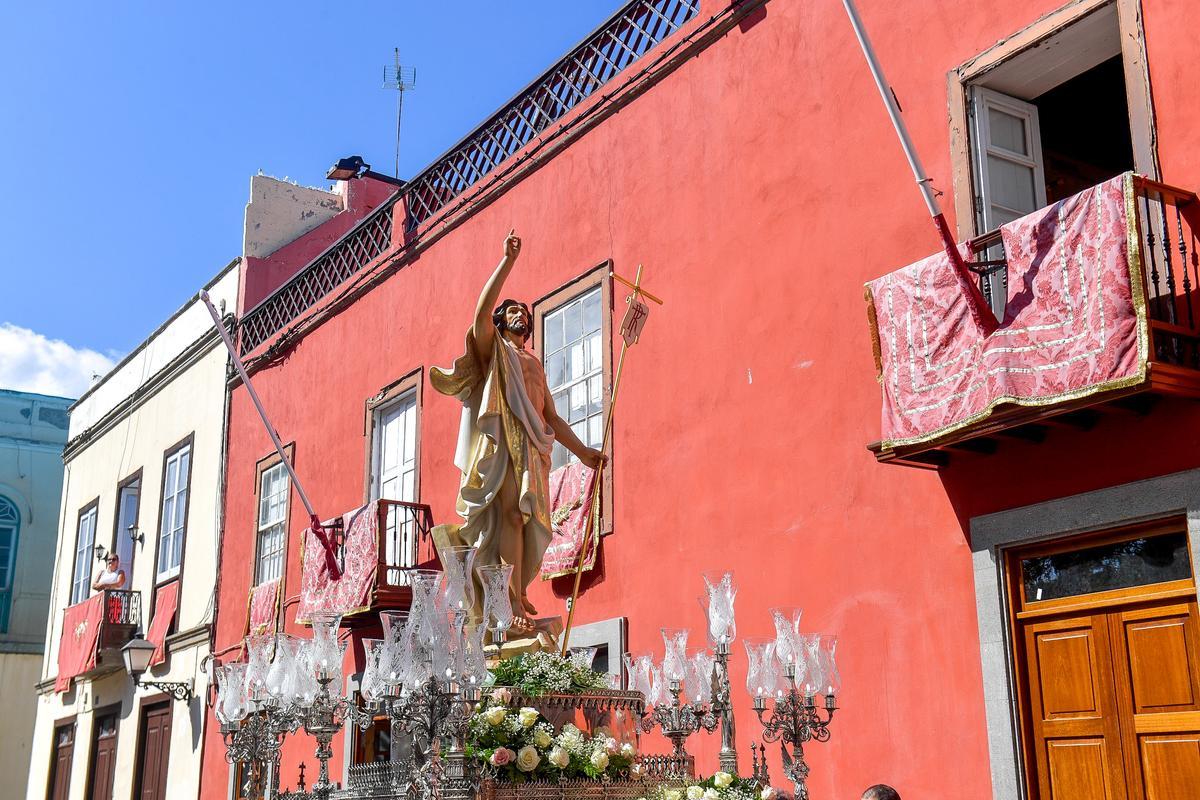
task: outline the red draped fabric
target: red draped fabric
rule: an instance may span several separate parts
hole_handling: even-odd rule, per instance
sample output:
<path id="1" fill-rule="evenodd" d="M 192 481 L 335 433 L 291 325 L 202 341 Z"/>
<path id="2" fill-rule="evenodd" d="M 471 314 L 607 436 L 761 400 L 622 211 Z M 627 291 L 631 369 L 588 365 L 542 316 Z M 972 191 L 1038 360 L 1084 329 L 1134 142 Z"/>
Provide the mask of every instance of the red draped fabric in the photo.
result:
<path id="1" fill-rule="evenodd" d="M 1000 229 L 1007 259 L 1008 293 L 1004 319 L 996 330 L 986 335 L 971 316 L 969 307 L 946 254 L 935 255 L 867 284 L 867 299 L 871 305 L 882 395 L 882 436 L 884 449 L 930 441 L 986 418 L 1002 402 L 1037 407 L 1141 383 L 1146 377 L 1148 331 L 1142 294 L 1132 175 L 1125 174 L 1005 225 Z"/>
<path id="2" fill-rule="evenodd" d="M 174 581 L 158 588 L 155 598 L 154 613 L 146 639 L 157 646 L 150 661 L 150 666 L 154 666 L 165 661 L 166 655 L 165 640 L 178 607 L 179 581 Z"/>
<path id="3" fill-rule="evenodd" d="M 344 543 L 343 548 L 343 562 L 340 573 L 330 569 L 322 540 L 311 530 L 306 530 L 303 537 L 302 560 L 302 584 L 296 618 L 299 623 L 309 623 L 312 614 L 318 611 L 327 611 L 348 615 L 370 608 L 371 593 L 376 583 L 379 561 L 378 500 L 343 516 Z"/>
<path id="4" fill-rule="evenodd" d="M 96 666 L 97 644 L 104 608 L 105 593 L 99 593 L 82 602 L 67 608 L 64 612 L 63 624 L 58 655 L 58 671 L 55 682 L 55 692 L 69 691 L 74 678 Z"/>
<path id="5" fill-rule="evenodd" d="M 587 527 L 590 516 L 595 482 L 597 473 L 578 461 L 552 471 L 549 478 L 551 506 L 552 539 L 544 555 L 541 570 L 543 580 L 574 573 L 581 549 L 587 540 Z M 596 549 L 593 542 L 589 547 L 582 569 L 589 570 L 595 565 Z"/>
<path id="6" fill-rule="evenodd" d="M 281 579 L 276 579 L 264 582 L 252 588 L 248 602 L 248 616 L 247 633 L 251 635 L 268 634 L 276 632 L 277 628 L 279 593 Z"/>

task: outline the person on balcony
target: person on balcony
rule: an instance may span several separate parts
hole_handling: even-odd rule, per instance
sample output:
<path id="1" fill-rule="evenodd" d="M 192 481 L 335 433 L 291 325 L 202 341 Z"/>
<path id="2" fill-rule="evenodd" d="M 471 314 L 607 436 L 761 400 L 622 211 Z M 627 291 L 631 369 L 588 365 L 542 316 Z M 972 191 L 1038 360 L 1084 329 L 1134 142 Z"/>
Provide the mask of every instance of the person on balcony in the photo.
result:
<path id="1" fill-rule="evenodd" d="M 106 557 L 106 566 L 92 583 L 92 590 L 101 591 L 109 589 L 120 589 L 125 585 L 126 579 L 125 573 L 120 567 L 120 560 L 118 554 L 112 553 Z"/>
<path id="2" fill-rule="evenodd" d="M 477 302 L 473 324 L 466 334 L 466 353 L 457 359 L 450 370 L 431 368 L 430 382 L 439 393 L 455 396 L 464 404 L 454 462 L 462 474 L 456 509 L 465 523 L 436 526 L 433 535 L 439 548 L 468 545 L 477 547 L 475 567 L 501 563 L 513 565 L 510 589 L 516 621 L 514 631 L 532 631 L 531 617 L 538 613 L 527 597 L 527 587 L 539 572 L 544 553 L 552 538 L 549 514 L 549 471 L 553 444 L 557 440 L 589 467 L 596 468 L 607 458 L 599 450 L 586 446 L 557 414 L 539 355 L 525 347 L 532 334 L 532 317 L 527 305 L 507 298 L 497 306 L 502 288 L 521 251 L 521 240 L 511 231 L 504 242 L 502 259 L 487 282 Z"/>

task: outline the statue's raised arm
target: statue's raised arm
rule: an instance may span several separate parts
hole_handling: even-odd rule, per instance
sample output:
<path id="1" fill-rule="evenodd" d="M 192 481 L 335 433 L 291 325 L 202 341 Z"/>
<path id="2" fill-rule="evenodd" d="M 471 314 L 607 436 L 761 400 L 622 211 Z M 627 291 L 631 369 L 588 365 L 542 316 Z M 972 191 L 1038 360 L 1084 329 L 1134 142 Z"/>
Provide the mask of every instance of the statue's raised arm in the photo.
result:
<path id="1" fill-rule="evenodd" d="M 472 331 L 474 335 L 476 354 L 485 370 L 491 358 L 493 342 L 496 334 L 496 325 L 493 320 L 493 311 L 499 299 L 503 286 L 521 251 L 521 240 L 512 229 L 505 239 L 502 258 L 482 290 L 476 308 Z"/>

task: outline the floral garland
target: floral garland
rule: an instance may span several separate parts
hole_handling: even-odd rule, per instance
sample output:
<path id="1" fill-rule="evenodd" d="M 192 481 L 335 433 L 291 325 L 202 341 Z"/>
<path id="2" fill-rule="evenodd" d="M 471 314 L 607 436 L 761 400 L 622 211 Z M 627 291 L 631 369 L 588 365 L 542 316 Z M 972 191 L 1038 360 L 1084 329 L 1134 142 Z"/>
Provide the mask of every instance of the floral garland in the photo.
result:
<path id="1" fill-rule="evenodd" d="M 739 778 L 727 772 L 720 771 L 708 778 L 683 787 L 672 785 L 657 785 L 638 800 L 782 800 L 780 793 L 772 787 L 763 787 L 754 779 Z"/>
<path id="2" fill-rule="evenodd" d="M 502 660 L 491 669 L 496 684 L 515 688 L 527 696 L 533 697 L 548 694 L 578 694 L 608 688 L 608 676 L 553 652 L 540 651 L 518 655 Z"/>
<path id="3" fill-rule="evenodd" d="M 553 780 L 577 778 L 616 779 L 632 775 L 636 770 L 633 761 L 636 751 L 632 744 L 619 742 L 601 730 L 590 738 L 575 726 L 567 723 L 556 735 L 553 725 L 533 707 L 512 708 L 493 698 L 486 707 L 478 706 L 468 725 L 466 756 L 488 766 L 499 778 L 518 783 L 533 780 Z"/>

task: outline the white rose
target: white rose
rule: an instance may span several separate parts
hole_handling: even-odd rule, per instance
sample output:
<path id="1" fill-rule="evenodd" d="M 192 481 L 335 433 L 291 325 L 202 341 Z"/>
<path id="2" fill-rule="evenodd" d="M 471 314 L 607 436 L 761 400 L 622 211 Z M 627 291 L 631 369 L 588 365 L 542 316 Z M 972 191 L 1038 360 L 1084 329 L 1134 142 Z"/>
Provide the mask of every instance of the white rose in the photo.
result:
<path id="1" fill-rule="evenodd" d="M 590 762 L 597 770 L 602 771 L 607 768 L 609 761 L 609 757 L 607 753 L 602 750 L 598 750 L 593 753 L 590 759 Z"/>
<path id="2" fill-rule="evenodd" d="M 533 735 L 534 744 L 541 748 L 547 748 L 552 742 L 552 737 L 545 730 L 538 728 Z"/>
<path id="3" fill-rule="evenodd" d="M 639 762 L 634 762 L 630 768 L 630 774 L 633 779 L 640 780 L 644 774 L 644 766 Z M 643 797 L 639 800 L 645 800 Z"/>
<path id="4" fill-rule="evenodd" d="M 723 789 L 731 785 L 733 777 L 730 773 L 722 771 L 718 771 L 713 776 L 714 785 L 718 788 Z"/>
<path id="5" fill-rule="evenodd" d="M 502 706 L 496 706 L 488 709 L 484 712 L 484 716 L 487 722 L 493 726 L 498 726 L 502 724 L 506 718 L 508 712 L 506 708 Z"/>
<path id="6" fill-rule="evenodd" d="M 704 800 L 719 800 L 720 796 L 719 792 L 714 788 L 709 788 L 704 791 L 702 796 Z"/>
<path id="7" fill-rule="evenodd" d="M 682 800 L 682 792 L 678 789 L 668 789 L 664 794 L 664 800 Z"/>
<path id="8" fill-rule="evenodd" d="M 529 707 L 522 707 L 518 713 L 518 718 L 522 726 L 526 728 L 532 727 L 537 722 L 539 714 L 537 710 Z"/>
<path id="9" fill-rule="evenodd" d="M 630 742 L 621 743 L 620 752 L 622 756 L 629 758 L 633 757 L 635 753 L 635 748 Z"/>
<path id="10" fill-rule="evenodd" d="M 620 746 L 616 739 L 610 737 L 605 740 L 605 750 L 611 755 L 617 754 L 620 750 Z"/>
<path id="11" fill-rule="evenodd" d="M 541 759 L 535 747 L 526 745 L 519 750 L 517 754 L 516 762 L 518 769 L 524 772 L 531 772 L 536 769 Z"/>
<path id="12" fill-rule="evenodd" d="M 561 747 L 555 746 L 550 752 L 548 756 L 549 762 L 556 767 L 563 769 L 567 767 L 570 761 L 570 757 L 566 750 Z"/>
<path id="13" fill-rule="evenodd" d="M 760 791 L 760 800 L 776 800 L 778 793 L 775 788 L 768 786 Z"/>
<path id="14" fill-rule="evenodd" d="M 704 794 L 703 788 L 697 785 L 687 786 L 686 795 L 688 800 L 700 800 Z"/>

